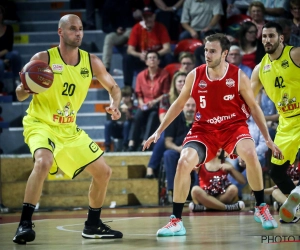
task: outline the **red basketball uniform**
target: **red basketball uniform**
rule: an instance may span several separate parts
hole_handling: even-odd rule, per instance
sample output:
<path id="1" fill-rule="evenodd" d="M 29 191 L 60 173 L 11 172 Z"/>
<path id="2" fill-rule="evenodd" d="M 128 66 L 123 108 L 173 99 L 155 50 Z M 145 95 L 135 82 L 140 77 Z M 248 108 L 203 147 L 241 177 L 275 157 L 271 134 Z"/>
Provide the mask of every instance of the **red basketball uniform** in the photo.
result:
<path id="1" fill-rule="evenodd" d="M 195 77 L 191 91 L 191 95 L 194 99 L 196 103 L 196 107 L 195 120 L 191 129 L 184 140 L 183 145 L 191 141 L 200 142 L 206 146 L 206 158 L 203 163 L 208 162 L 216 156 L 218 149 L 223 148 L 230 156 L 234 157 L 233 152 L 236 145 L 241 139 L 247 138 L 251 138 L 246 121 L 250 115 L 250 110 L 240 94 L 239 91 L 240 69 L 232 64 L 228 64 L 226 72 L 222 78 L 218 80 L 211 80 L 208 75 L 208 69 L 206 65 L 201 65 L 195 69 Z"/>

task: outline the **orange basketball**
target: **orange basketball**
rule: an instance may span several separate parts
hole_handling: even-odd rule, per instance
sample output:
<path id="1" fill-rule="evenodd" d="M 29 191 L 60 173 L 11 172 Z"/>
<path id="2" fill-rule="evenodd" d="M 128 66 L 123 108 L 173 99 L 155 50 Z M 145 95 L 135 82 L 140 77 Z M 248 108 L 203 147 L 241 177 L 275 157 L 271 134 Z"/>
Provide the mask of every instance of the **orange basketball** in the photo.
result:
<path id="1" fill-rule="evenodd" d="M 28 90 L 32 93 L 38 94 L 43 92 L 50 88 L 52 84 L 54 79 L 54 75 L 52 70 L 48 64 L 40 60 L 35 60 L 28 62 L 23 68 L 20 75 L 21 81 L 24 87 L 24 89 Z"/>

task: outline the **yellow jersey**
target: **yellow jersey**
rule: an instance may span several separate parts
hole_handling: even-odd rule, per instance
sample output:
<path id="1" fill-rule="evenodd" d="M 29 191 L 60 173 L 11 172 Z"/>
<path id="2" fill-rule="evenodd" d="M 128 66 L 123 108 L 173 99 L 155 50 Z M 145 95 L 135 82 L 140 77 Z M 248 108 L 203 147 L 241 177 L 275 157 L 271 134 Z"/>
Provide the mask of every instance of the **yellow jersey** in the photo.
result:
<path id="1" fill-rule="evenodd" d="M 259 72 L 259 78 L 266 92 L 269 97 L 274 103 L 279 113 L 281 118 L 288 118 L 300 115 L 300 84 L 300 69 L 292 60 L 290 56 L 290 52 L 293 47 L 291 46 L 285 46 L 279 58 L 275 60 L 271 61 L 268 54 L 264 56 L 261 62 Z"/>
<path id="2" fill-rule="evenodd" d="M 76 115 L 85 99 L 90 85 L 93 73 L 92 72 L 90 57 L 89 53 L 79 49 L 79 61 L 77 65 L 67 65 L 61 57 L 59 47 L 55 47 L 47 51 L 49 56 L 49 65 L 52 69 L 54 74 L 54 80 L 52 86 L 44 92 L 39 94 L 34 94 L 27 111 L 30 116 L 35 117 L 50 125 L 59 126 L 73 126 L 76 122 Z"/>

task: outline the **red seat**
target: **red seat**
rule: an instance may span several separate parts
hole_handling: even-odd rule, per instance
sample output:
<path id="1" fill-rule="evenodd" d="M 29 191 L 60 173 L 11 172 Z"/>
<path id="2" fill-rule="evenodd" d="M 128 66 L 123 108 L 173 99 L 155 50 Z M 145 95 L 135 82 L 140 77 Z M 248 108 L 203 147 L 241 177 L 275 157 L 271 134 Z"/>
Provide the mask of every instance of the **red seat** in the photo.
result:
<path id="1" fill-rule="evenodd" d="M 176 72 L 180 69 L 181 65 L 180 63 L 172 63 L 170 64 L 169 64 L 163 68 L 169 73 L 169 74 L 171 78 L 172 80 L 172 78 L 175 73 Z"/>
<path id="2" fill-rule="evenodd" d="M 238 14 L 240 15 L 234 15 L 228 18 L 225 23 L 225 28 L 233 24 L 242 24 L 244 22 L 248 21 L 252 21 L 251 17 L 247 15 L 243 14 Z"/>
<path id="3" fill-rule="evenodd" d="M 194 53 L 195 49 L 198 47 L 203 45 L 203 42 L 201 40 L 197 39 L 185 39 L 180 41 L 179 41 L 176 46 L 174 52 L 175 56 L 180 54 L 182 52 L 187 52 Z"/>

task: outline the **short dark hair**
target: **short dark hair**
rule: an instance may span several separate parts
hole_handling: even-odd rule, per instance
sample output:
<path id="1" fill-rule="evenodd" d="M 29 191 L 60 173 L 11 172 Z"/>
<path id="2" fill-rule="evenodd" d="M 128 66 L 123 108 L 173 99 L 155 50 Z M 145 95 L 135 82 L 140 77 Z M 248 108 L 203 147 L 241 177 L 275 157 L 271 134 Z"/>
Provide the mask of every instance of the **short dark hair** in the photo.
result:
<path id="1" fill-rule="evenodd" d="M 222 52 L 226 50 L 228 50 L 229 51 L 231 44 L 226 35 L 222 33 L 218 33 L 210 35 L 206 37 L 205 38 L 206 43 L 207 41 L 211 42 L 215 41 L 219 41 L 220 43 L 221 49 L 222 47 Z"/>
<path id="2" fill-rule="evenodd" d="M 267 22 L 262 28 L 262 29 L 267 28 L 275 28 L 277 33 L 279 34 L 277 35 L 283 35 L 283 29 L 280 24 L 279 24 L 276 22 L 269 21 L 271 22 Z"/>
<path id="3" fill-rule="evenodd" d="M 153 53 L 155 53 L 157 56 L 159 60 L 160 58 L 160 56 L 158 52 L 156 51 L 147 51 L 145 57 L 146 61 L 148 57 L 148 54 Z"/>

